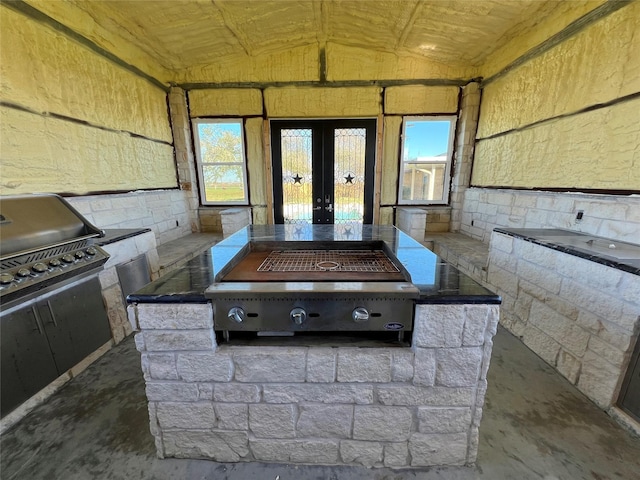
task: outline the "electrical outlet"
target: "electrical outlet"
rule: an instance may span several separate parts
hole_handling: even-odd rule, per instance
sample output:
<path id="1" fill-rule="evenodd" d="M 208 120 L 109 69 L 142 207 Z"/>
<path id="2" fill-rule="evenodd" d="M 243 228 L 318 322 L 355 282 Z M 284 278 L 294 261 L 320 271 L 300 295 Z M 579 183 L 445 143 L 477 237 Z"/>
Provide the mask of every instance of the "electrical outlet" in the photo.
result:
<path id="1" fill-rule="evenodd" d="M 583 210 L 579 210 L 576 215 L 576 223 L 581 222 L 583 218 L 584 214 L 584 212 Z"/>

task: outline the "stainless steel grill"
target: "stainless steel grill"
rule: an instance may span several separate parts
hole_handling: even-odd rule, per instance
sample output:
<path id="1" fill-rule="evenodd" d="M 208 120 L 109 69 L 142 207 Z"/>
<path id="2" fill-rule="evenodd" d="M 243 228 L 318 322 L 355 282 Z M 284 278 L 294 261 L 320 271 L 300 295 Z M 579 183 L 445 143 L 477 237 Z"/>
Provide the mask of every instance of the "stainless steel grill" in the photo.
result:
<path id="1" fill-rule="evenodd" d="M 110 256 L 99 247 L 91 244 L 93 239 L 103 233 L 87 221 L 61 197 L 54 195 L 25 195 L 21 196 L 0 197 L 0 357 L 0 385 L 2 393 L 0 397 L 0 416 L 3 416 L 78 363 L 110 339 L 111 333 L 103 299 L 98 274 Z"/>
<path id="2" fill-rule="evenodd" d="M 40 294 L 45 290 L 60 286 L 65 282 L 72 281 L 82 275 L 88 275 L 100 269 L 109 258 L 108 254 L 98 247 L 91 244 L 93 238 L 101 236 L 103 232 L 91 224 L 62 198 L 55 194 L 9 196 L 0 198 L 0 301 L 4 309 Z"/>
<path id="3" fill-rule="evenodd" d="M 399 272 L 399 270 L 381 250 L 301 250 L 283 251 L 272 251 L 256 271 L 263 272 L 271 271 L 286 272 L 312 272 L 321 271 L 344 272 Z"/>
<path id="4" fill-rule="evenodd" d="M 375 332 L 390 332 L 400 338 L 412 330 L 414 301 L 419 295 L 418 289 L 411 283 L 409 274 L 383 242 L 333 242 L 279 242 L 252 242 L 225 267 L 204 295 L 213 300 L 215 328 L 229 338 L 229 332 L 255 332 L 259 335 L 290 335 L 314 332 L 348 332 L 360 334 Z"/>

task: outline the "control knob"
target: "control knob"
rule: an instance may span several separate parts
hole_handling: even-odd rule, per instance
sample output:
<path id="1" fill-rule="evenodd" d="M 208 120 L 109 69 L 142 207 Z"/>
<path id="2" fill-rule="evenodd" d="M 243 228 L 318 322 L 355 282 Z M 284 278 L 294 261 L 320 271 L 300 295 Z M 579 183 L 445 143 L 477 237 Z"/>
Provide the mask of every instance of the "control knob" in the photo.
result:
<path id="1" fill-rule="evenodd" d="M 24 278 L 30 276 L 31 273 L 29 269 L 25 268 L 22 268 L 17 271 L 17 275 L 20 277 Z"/>
<path id="2" fill-rule="evenodd" d="M 32 266 L 32 270 L 37 273 L 42 273 L 48 270 L 47 265 L 41 262 L 38 262 Z"/>
<path id="3" fill-rule="evenodd" d="M 85 253 L 82 251 L 78 251 L 74 253 L 75 258 L 80 259 L 81 259 L 85 257 Z"/>
<path id="4" fill-rule="evenodd" d="M 290 313 L 290 317 L 294 324 L 298 325 L 302 325 L 306 319 L 307 315 L 305 310 L 303 308 L 297 307 L 293 309 L 292 309 Z"/>
<path id="5" fill-rule="evenodd" d="M 61 265 L 61 263 L 59 259 L 53 259 L 49 261 L 49 265 L 52 267 L 57 267 Z"/>
<path id="6" fill-rule="evenodd" d="M 14 279 L 14 277 L 12 274 L 8 273 L 2 273 L 0 276 L 0 284 L 4 285 L 8 285 L 11 284 Z"/>
<path id="7" fill-rule="evenodd" d="M 74 257 L 70 254 L 65 254 L 65 255 L 61 257 L 63 262 L 69 264 L 74 262 Z"/>
<path id="8" fill-rule="evenodd" d="M 241 323 L 243 322 L 245 318 L 245 314 L 244 310 L 240 307 L 232 307 L 229 311 L 227 317 L 228 315 L 228 318 L 237 323 Z"/>
<path id="9" fill-rule="evenodd" d="M 368 321 L 370 316 L 370 315 L 367 309 L 363 307 L 358 307 L 353 310 L 352 314 L 352 318 L 355 322 L 359 323 Z"/>
<path id="10" fill-rule="evenodd" d="M 97 252 L 96 248 L 92 247 L 88 247 L 86 250 L 86 254 L 90 256 L 93 256 L 97 254 Z"/>

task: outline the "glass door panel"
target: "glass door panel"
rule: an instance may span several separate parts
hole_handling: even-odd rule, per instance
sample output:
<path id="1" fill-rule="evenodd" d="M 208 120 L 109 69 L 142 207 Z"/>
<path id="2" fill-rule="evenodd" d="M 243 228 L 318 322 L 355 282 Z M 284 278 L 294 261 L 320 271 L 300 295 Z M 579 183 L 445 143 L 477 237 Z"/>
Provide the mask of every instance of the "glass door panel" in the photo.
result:
<path id="1" fill-rule="evenodd" d="M 365 165 L 366 129 L 362 128 L 334 129 L 334 224 L 362 223 L 364 215 Z"/>
<path id="2" fill-rule="evenodd" d="M 300 224 L 311 223 L 313 219 L 313 177 L 312 154 L 312 129 L 283 129 L 280 136 L 281 148 L 281 164 L 282 172 L 280 180 L 282 185 L 282 207 L 283 223 L 288 224 L 296 223 Z"/>

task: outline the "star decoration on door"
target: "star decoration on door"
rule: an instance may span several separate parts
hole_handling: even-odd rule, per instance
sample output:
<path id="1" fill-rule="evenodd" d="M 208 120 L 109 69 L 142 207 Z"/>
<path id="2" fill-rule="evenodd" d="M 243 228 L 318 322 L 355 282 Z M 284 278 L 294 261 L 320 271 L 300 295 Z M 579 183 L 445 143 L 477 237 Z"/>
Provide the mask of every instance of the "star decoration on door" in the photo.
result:
<path id="1" fill-rule="evenodd" d="M 356 178 L 350 174 L 352 173 L 349 173 L 348 175 L 344 177 L 346 181 L 346 184 L 353 184 L 353 180 Z"/>
<path id="2" fill-rule="evenodd" d="M 296 176 L 292 177 L 294 181 L 294 183 L 299 184 L 301 184 L 301 180 L 304 178 L 299 175 L 300 174 L 296 174 Z"/>

